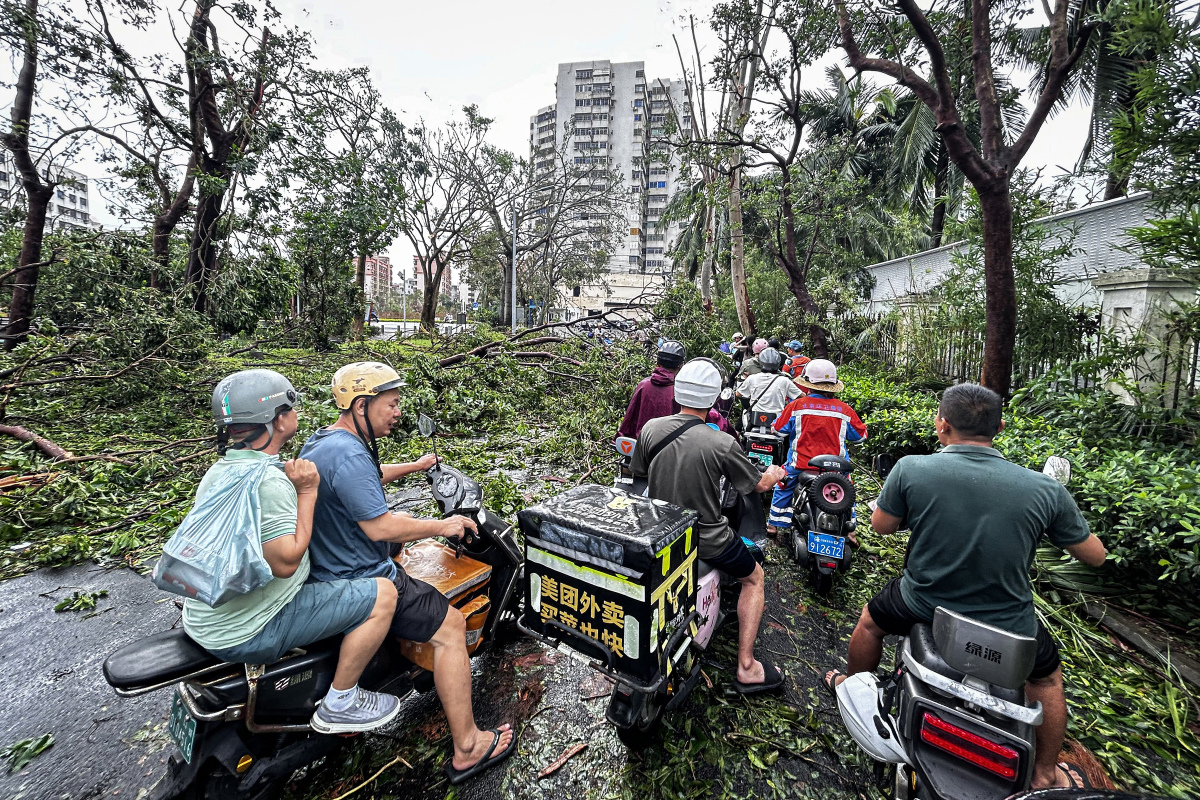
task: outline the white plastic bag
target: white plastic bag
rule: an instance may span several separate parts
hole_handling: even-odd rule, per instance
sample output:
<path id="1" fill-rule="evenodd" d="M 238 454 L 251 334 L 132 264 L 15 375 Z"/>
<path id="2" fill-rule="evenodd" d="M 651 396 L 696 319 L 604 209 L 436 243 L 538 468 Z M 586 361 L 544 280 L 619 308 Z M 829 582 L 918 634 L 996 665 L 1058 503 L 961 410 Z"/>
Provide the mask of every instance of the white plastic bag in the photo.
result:
<path id="1" fill-rule="evenodd" d="M 152 575 L 153 582 L 163 590 L 198 600 L 212 607 L 217 607 L 235 597 L 265 586 L 274 577 L 263 555 L 260 534 L 260 505 L 258 488 L 266 472 L 278 459 L 255 459 L 226 467 L 188 514 L 167 543 Z"/>

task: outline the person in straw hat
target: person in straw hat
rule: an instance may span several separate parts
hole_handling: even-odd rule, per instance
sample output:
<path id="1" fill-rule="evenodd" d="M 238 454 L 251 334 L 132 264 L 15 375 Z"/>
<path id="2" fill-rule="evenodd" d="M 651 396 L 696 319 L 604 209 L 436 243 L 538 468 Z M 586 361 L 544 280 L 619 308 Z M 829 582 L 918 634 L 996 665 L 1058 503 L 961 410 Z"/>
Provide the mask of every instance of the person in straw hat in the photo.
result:
<path id="1" fill-rule="evenodd" d="M 809 391 L 808 395 L 789 402 L 774 424 L 775 430 L 789 436 L 789 453 L 786 467 L 787 477 L 774 489 L 767 532 L 771 535 L 791 528 L 793 499 L 802 472 L 817 472 L 807 464 L 813 457 L 830 454 L 847 456 L 846 442 L 863 442 L 867 436 L 867 427 L 849 405 L 835 396 L 846 387 L 838 378 L 836 365 L 825 359 L 815 359 L 808 362 L 795 380 L 796 384 Z"/>

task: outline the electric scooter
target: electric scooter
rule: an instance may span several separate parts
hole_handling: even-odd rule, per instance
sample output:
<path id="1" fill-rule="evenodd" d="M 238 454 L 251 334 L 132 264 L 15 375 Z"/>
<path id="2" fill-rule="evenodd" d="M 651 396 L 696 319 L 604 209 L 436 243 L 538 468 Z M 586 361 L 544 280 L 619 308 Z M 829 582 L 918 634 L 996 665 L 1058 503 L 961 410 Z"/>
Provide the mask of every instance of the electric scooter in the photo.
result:
<path id="1" fill-rule="evenodd" d="M 293 649 L 275 664 L 225 664 L 192 641 L 182 629 L 171 629 L 134 642 L 111 654 L 103 665 L 104 677 L 120 697 L 132 697 L 163 689 L 173 689 L 167 731 L 175 745 L 168 762 L 168 775 L 156 788 L 160 800 L 276 800 L 295 771 L 332 752 L 345 738 L 315 733 L 308 725 L 317 703 L 329 690 L 337 664 L 341 636 Z M 448 545 L 429 539 L 405 548 L 394 557 L 409 574 L 436 586 L 466 616 L 468 653 L 479 656 L 493 645 L 500 629 L 515 622 L 522 597 L 517 589 L 524 563 L 510 524 L 484 507 L 481 485 L 455 468 L 440 463 L 426 473 L 442 516 L 461 515 L 477 521 L 478 532 Z M 433 689 L 431 646 L 389 638 L 382 644 L 359 680 L 362 688 L 403 697 Z M 434 436 L 434 421 L 421 414 L 419 425 L 423 435 Z"/>
<path id="2" fill-rule="evenodd" d="M 836 688 L 839 711 L 852 737 L 873 759 L 895 767 L 892 784 L 894 800 L 1001 800 L 1028 790 L 1034 773 L 1035 728 L 1043 722 L 1041 703 L 1027 701 L 1024 687 L 1036 660 L 1036 638 L 1015 634 L 938 606 L 931 624 L 917 624 L 899 643 L 895 668 L 882 682 L 873 672 L 851 675 Z M 1053 456 L 1042 471 L 1065 484 L 1070 477 L 1070 462 Z M 1060 790 L 1033 791 L 1028 797 L 1071 797 Z M 1091 789 L 1084 794 L 1089 798 L 1102 796 Z"/>
<path id="3" fill-rule="evenodd" d="M 819 594 L 826 595 L 832 588 L 835 574 L 850 569 L 853 549 L 849 546 L 848 536 L 857 528 L 854 516 L 855 488 L 849 477 L 855 467 L 849 459 L 833 455 L 821 455 L 811 459 L 807 464 L 819 472 L 801 472 L 794 500 L 793 525 L 785 543 L 788 552 L 798 564 L 807 569 L 811 581 Z"/>

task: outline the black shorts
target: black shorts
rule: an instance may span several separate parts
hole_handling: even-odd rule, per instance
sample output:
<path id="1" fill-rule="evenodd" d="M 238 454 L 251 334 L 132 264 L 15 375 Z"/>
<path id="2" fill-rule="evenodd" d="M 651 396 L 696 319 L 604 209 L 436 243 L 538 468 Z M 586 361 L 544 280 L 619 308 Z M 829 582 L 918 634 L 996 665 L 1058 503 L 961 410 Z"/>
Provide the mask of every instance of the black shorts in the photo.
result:
<path id="1" fill-rule="evenodd" d="M 735 533 L 731 541 L 717 557 L 702 559 L 710 566 L 736 579 L 740 580 L 751 575 L 757 565 L 757 561 L 748 549 L 740 537 Z"/>
<path id="2" fill-rule="evenodd" d="M 449 608 L 449 602 L 446 597 L 429 584 L 411 577 L 397 564 L 397 574 L 393 581 L 397 591 L 397 604 L 390 628 L 391 635 L 399 638 L 421 643 L 428 642 L 444 622 Z"/>
<path id="3" fill-rule="evenodd" d="M 912 613 L 905 602 L 900 589 L 901 578 L 894 578 L 874 597 L 867 604 L 868 612 L 875 625 L 888 634 L 906 637 L 914 624 L 931 622 Z M 1034 666 L 1028 679 L 1037 680 L 1053 674 L 1061 665 L 1058 646 L 1039 618 L 1036 633 L 1037 648 Z"/>

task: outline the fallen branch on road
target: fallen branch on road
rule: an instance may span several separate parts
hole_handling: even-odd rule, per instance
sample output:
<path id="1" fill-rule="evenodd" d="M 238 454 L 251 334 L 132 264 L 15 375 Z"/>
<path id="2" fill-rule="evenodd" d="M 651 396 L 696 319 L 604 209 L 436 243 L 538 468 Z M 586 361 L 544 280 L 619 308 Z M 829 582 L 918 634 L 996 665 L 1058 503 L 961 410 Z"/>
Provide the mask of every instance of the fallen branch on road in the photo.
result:
<path id="1" fill-rule="evenodd" d="M 52 441 L 33 432 L 21 426 L 11 425 L 0 425 L 0 433 L 24 442 L 31 443 L 48 456 L 57 460 L 62 460 L 75 458 L 73 454 Z"/>

